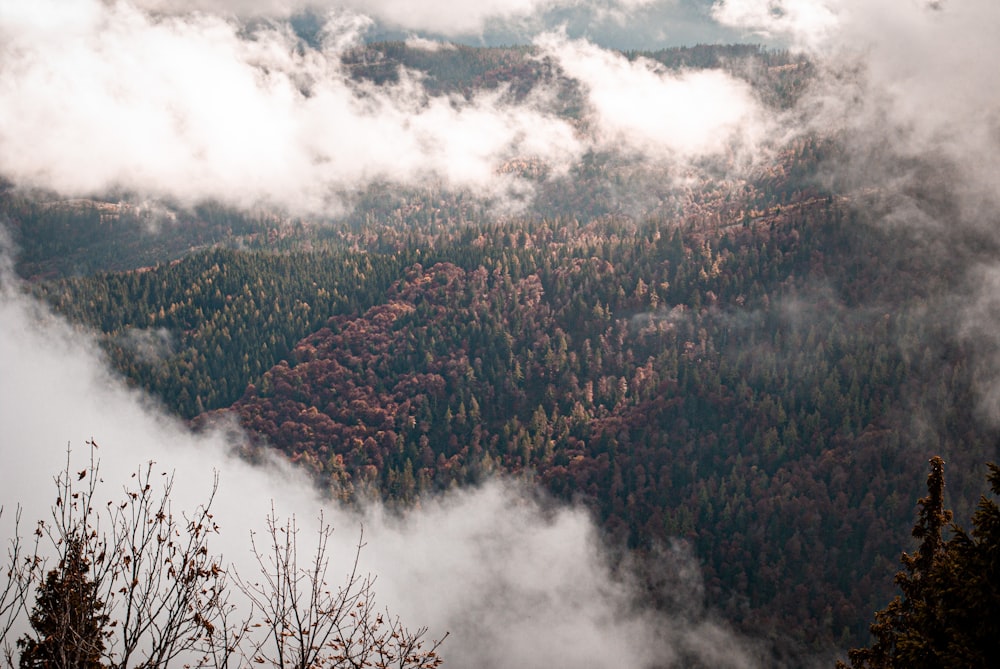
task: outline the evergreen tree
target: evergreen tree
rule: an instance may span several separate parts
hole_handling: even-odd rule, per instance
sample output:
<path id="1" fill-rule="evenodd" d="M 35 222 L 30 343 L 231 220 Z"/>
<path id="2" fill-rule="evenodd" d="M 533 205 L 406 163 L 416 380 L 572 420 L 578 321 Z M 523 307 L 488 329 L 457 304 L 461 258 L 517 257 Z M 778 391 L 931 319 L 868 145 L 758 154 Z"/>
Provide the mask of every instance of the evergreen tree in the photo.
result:
<path id="1" fill-rule="evenodd" d="M 917 554 L 902 553 L 901 561 L 906 570 L 897 574 L 896 581 L 903 594 L 902 619 L 903 623 L 897 631 L 895 666 L 920 667 L 941 667 L 941 652 L 947 647 L 944 628 L 945 611 L 941 599 L 941 583 L 946 571 L 945 564 L 946 544 L 942 536 L 943 531 L 952 518 L 952 512 L 944 508 L 944 461 L 937 455 L 930 460 L 931 470 L 927 481 L 928 495 L 919 500 L 920 511 L 912 535 L 921 542 Z"/>
<path id="2" fill-rule="evenodd" d="M 983 496 L 972 519 L 973 528 L 970 534 L 958 527 L 948 545 L 940 571 L 940 595 L 943 606 L 944 638 L 947 642 L 945 652 L 941 653 L 941 666 L 957 669 L 963 667 L 1000 667 L 1000 508 L 995 501 Z M 994 496 L 1000 496 L 1000 466 L 990 463 L 988 479 Z"/>
<path id="3" fill-rule="evenodd" d="M 44 582 L 39 585 L 35 605 L 28 619 L 34 633 L 23 637 L 17 642 L 21 650 L 20 669 L 98 669 L 104 666 L 101 661 L 105 648 L 105 628 L 109 618 L 102 610 L 105 604 L 97 597 L 96 584 L 89 576 L 89 559 L 85 552 L 85 542 L 78 537 L 71 537 L 58 567 L 49 571 Z"/>
<path id="4" fill-rule="evenodd" d="M 1000 510 L 995 501 L 982 497 L 973 519 L 971 535 L 955 525 L 951 526 L 953 536 L 945 542 L 942 532 L 953 516 L 943 505 L 944 478 L 942 458 L 933 457 L 928 481 L 928 495 L 919 501 L 920 513 L 912 534 L 922 542 L 914 555 L 903 553 L 901 561 L 905 569 L 895 576 L 901 592 L 887 607 L 875 614 L 875 622 L 870 628 L 873 638 L 872 647 L 850 650 L 849 656 L 853 669 L 928 668 L 952 669 L 1000 666 Z M 1000 468 L 990 463 L 989 481 L 994 495 L 1000 495 Z"/>

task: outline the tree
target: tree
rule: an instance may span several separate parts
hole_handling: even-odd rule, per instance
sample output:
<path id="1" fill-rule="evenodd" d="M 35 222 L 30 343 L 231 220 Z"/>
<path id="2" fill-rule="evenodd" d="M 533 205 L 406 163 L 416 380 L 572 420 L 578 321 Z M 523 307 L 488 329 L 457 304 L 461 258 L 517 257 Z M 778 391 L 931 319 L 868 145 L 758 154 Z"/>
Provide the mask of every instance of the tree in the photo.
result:
<path id="1" fill-rule="evenodd" d="M 181 657 L 207 657 L 216 623 L 230 607 L 226 598 L 226 575 L 208 546 L 209 537 L 217 532 L 210 510 L 215 488 L 206 503 L 188 515 L 177 517 L 172 510 L 173 477 L 164 472 L 154 482 L 154 462 L 132 474 L 132 483 L 123 487 L 123 499 L 100 504 L 97 499 L 99 477 L 95 443 L 89 441 L 90 465 L 73 473 L 69 450 L 65 468 L 55 479 L 57 493 L 50 520 L 40 520 L 35 530 L 36 544 L 34 554 L 8 563 L 9 582 L 25 583 L 20 608 L 30 588 L 35 590 L 35 603 L 28 620 L 33 632 L 18 639 L 21 667 L 162 667 Z M 56 561 L 56 567 L 45 571 L 46 558 Z M 7 648 L 8 665 L 12 665 L 12 652 Z"/>
<path id="2" fill-rule="evenodd" d="M 0 639 L 5 640 L 0 651 L 7 666 L 13 666 L 13 648 L 6 640 L 25 609 L 37 565 L 35 557 L 38 553 L 37 535 L 33 550 L 25 551 L 18 529 L 20 526 L 21 510 L 19 506 L 15 514 L 14 531 L 8 549 L 8 562 L 5 570 L 6 582 L 0 590 Z M 0 518 L 5 510 L 0 506 Z"/>
<path id="3" fill-rule="evenodd" d="M 871 631 L 874 640 L 870 647 L 850 650 L 849 657 L 853 669 L 941 668 L 1000 666 L 1000 509 L 993 500 L 982 497 L 973 519 L 971 535 L 955 524 L 950 526 L 952 537 L 946 541 L 942 534 L 953 515 L 943 507 L 944 461 L 936 455 L 931 461 L 927 496 L 919 500 L 920 510 L 912 535 L 922 542 L 914 555 L 903 553 L 900 560 L 905 569 L 895 576 L 901 592 L 884 610 L 876 612 Z M 989 463 L 989 482 L 994 495 L 1000 495 L 1000 468 Z"/>
<path id="4" fill-rule="evenodd" d="M 883 609 L 875 613 L 875 622 L 869 627 L 874 641 L 870 647 L 850 650 L 848 654 L 853 669 L 883 669 L 918 665 L 899 664 L 903 655 L 920 655 L 919 646 L 928 633 L 927 626 L 933 624 L 933 570 L 944 549 L 944 542 L 941 533 L 946 523 L 951 520 L 951 512 L 944 509 L 943 503 L 944 481 L 944 460 L 937 455 L 930 459 L 931 471 L 927 479 L 928 495 L 919 500 L 918 519 L 911 534 L 922 542 L 915 556 L 903 553 L 900 560 L 905 569 L 896 574 L 895 580 L 903 594 L 897 596 Z M 837 667 L 847 667 L 839 661 Z"/>
<path id="5" fill-rule="evenodd" d="M 942 561 L 939 577 L 939 585 L 944 627 L 942 638 L 947 644 L 940 656 L 941 666 L 958 668 L 1000 666 L 1000 509 L 995 500 L 982 496 L 972 519 L 973 530 L 969 533 L 956 526 Z M 988 478 L 993 496 L 1000 497 L 1000 468 L 990 462 Z"/>
<path id="6" fill-rule="evenodd" d="M 107 633 L 108 615 L 103 612 L 104 604 L 98 597 L 96 583 L 90 578 L 88 561 L 84 551 L 85 542 L 79 537 L 69 537 L 66 556 L 55 569 L 50 570 L 44 582 L 38 586 L 35 605 L 28 619 L 34 633 L 21 637 L 16 644 L 21 650 L 20 669 L 104 669 L 102 661 Z"/>
<path id="7" fill-rule="evenodd" d="M 428 629 L 409 630 L 386 610 L 383 614 L 375 605 L 374 578 L 359 573 L 358 560 L 363 544 L 362 537 L 357 544 L 352 567 L 342 585 L 332 589 L 327 582 L 329 560 L 328 543 L 333 530 L 320 516 L 316 546 L 305 566 L 298 563 L 298 528 L 294 517 L 281 524 L 273 511 L 267 518 L 266 546 L 253 541 L 253 551 L 260 569 L 261 580 L 250 582 L 237 577 L 236 584 L 267 622 L 265 633 L 250 641 L 246 659 L 258 664 L 299 669 L 338 667 L 357 669 L 368 667 L 407 669 L 434 669 L 442 663 L 437 651 L 443 639 L 425 645 L 423 638 Z"/>
<path id="8" fill-rule="evenodd" d="M 327 585 L 331 527 L 320 518 L 317 546 L 306 566 L 298 563 L 298 531 L 294 518 L 282 525 L 273 513 L 267 518 L 267 544 L 251 541 L 261 575 L 254 581 L 229 572 L 209 548 L 209 538 L 219 531 L 210 510 L 218 480 L 205 504 L 179 517 L 172 512 L 173 477 L 164 472 L 156 479 L 154 462 L 135 472 L 121 500 L 97 504 L 98 464 L 91 441 L 89 466 L 73 474 L 68 453 L 66 468 L 55 478 L 57 493 L 50 519 L 37 522 L 34 550 L 26 550 L 16 532 L 8 553 L 7 584 L 0 588 L 0 629 L 5 640 L 28 609 L 27 602 L 33 593 L 35 602 L 25 621 L 31 630 L 17 639 L 20 669 L 160 669 L 182 662 L 185 667 L 221 667 L 264 664 L 284 669 L 388 667 L 399 669 L 433 669 L 441 663 L 437 651 L 441 642 L 425 643 L 426 627 L 413 631 L 375 604 L 374 579 L 358 570 L 362 540 L 357 543 L 352 570 L 339 588 Z M 3 655 L 8 667 L 15 667 L 14 649 L 6 642 Z M 46 553 L 55 566 L 47 570 Z"/>

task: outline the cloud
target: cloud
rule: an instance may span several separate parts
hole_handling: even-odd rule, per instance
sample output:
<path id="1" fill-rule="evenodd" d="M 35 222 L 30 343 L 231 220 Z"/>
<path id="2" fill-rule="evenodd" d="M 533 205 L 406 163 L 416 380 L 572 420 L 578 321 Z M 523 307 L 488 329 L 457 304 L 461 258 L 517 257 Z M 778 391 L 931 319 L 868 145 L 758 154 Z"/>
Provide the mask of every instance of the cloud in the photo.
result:
<path id="1" fill-rule="evenodd" d="M 847 149 L 847 160 L 838 175 L 847 185 L 878 188 L 904 206 L 914 208 L 906 199 L 947 195 L 958 209 L 947 214 L 944 230 L 957 226 L 992 227 L 987 213 L 1000 205 L 1000 92 L 996 87 L 994 62 L 1000 51 L 993 27 L 1000 23 L 1000 4 L 986 0 L 951 2 L 872 0 L 720 0 L 712 7 L 717 20 L 751 32 L 781 33 L 817 63 L 819 75 L 802 101 L 803 120 L 810 129 L 840 135 Z M 916 207 L 928 212 L 926 199 Z"/>
<path id="2" fill-rule="evenodd" d="M 455 50 L 457 47 L 452 43 L 438 41 L 417 36 L 410 36 L 404 41 L 407 48 L 432 52 L 447 50 Z"/>
<path id="3" fill-rule="evenodd" d="M 636 607 L 632 583 L 609 576 L 607 563 L 589 515 L 578 509 L 559 508 L 546 511 L 531 501 L 531 491 L 495 481 L 479 489 L 452 493 L 443 499 L 431 501 L 400 524 L 378 520 L 379 536 L 394 548 L 379 555 L 378 573 L 391 573 L 391 592 L 405 591 L 413 617 L 476 642 L 472 645 L 458 644 L 448 652 L 447 664 L 459 667 L 634 667 L 679 666 L 696 657 L 715 667 L 755 667 L 753 646 L 699 611 L 681 610 L 658 613 Z M 670 570 L 701 583 L 694 556 L 677 551 L 662 555 Z"/>
<path id="4" fill-rule="evenodd" d="M 819 65 L 820 75 L 803 101 L 812 127 L 830 132 L 842 132 L 852 152 L 861 159 L 850 166 L 859 170 L 879 152 L 883 157 L 862 173 L 866 179 L 879 171 L 897 180 L 905 160 L 944 165 L 952 173 L 945 186 L 959 193 L 968 213 L 962 215 L 966 223 L 980 216 L 984 204 L 997 205 L 1000 192 L 996 185 L 1000 167 L 1000 92 L 996 89 L 993 64 L 1000 51 L 993 29 L 1000 21 L 1000 5 L 988 0 L 971 0 L 959 3 L 948 2 L 873 0 L 720 0 L 712 7 L 717 20 L 749 31 L 782 32 L 800 49 L 808 53 Z"/>
<path id="5" fill-rule="evenodd" d="M 981 414 L 1000 424 L 1000 379 L 995 332 L 1000 332 L 1000 318 L 995 297 L 1000 265 L 1000 220 L 995 213 L 1000 205 L 1000 93 L 995 84 L 995 63 L 1000 54 L 995 27 L 1000 24 L 1000 4 L 989 0 L 957 2 L 878 0 L 720 0 L 713 5 L 716 19 L 752 33 L 781 34 L 796 48 L 805 51 L 817 65 L 817 76 L 800 102 L 802 128 L 838 138 L 843 149 L 838 163 L 829 165 L 836 186 L 858 196 L 868 212 L 878 212 L 881 223 L 918 241 L 931 266 L 947 267 L 955 277 L 930 308 L 952 325 L 953 336 L 972 352 Z"/>
<path id="6" fill-rule="evenodd" d="M 660 64 L 645 58 L 630 60 L 618 53 L 602 49 L 585 40 L 570 40 L 558 33 L 545 33 L 534 40 L 542 53 L 554 59 L 566 74 L 581 84 L 590 107 L 598 145 L 605 149 L 618 149 L 656 159 L 683 162 L 705 157 L 717 156 L 737 148 L 752 148 L 764 137 L 767 125 L 765 112 L 748 84 L 719 70 L 668 72 Z"/>
<path id="7" fill-rule="evenodd" d="M 824 40 L 837 25 L 836 0 L 828 2 L 821 0 L 719 0 L 713 4 L 712 15 L 721 23 L 741 28 L 754 35 L 770 39 L 777 38 L 789 39 L 798 45 L 808 45 Z"/>
<path id="8" fill-rule="evenodd" d="M 553 112 L 552 94 L 543 82 L 528 96 L 516 102 L 502 90 L 484 91 L 470 98 L 427 95 L 419 74 L 402 70 L 397 83 L 378 85 L 353 80 L 339 58 L 372 26 L 367 15 L 341 9 L 327 14 L 317 48 L 302 44 L 285 22 L 244 23 L 223 14 L 196 12 L 155 13 L 156 4 L 103 3 L 97 0 L 41 0 L 31 3 L 0 1 L 0 173 L 18 185 L 50 189 L 69 197 L 94 196 L 116 189 L 189 205 L 213 199 L 238 207 L 273 206 L 297 214 L 339 213 L 357 192 L 374 183 L 467 190 L 484 197 L 524 202 L 535 185 L 503 166 L 518 158 L 544 163 L 550 176 L 564 175 L 588 150 L 620 150 L 662 163 L 683 162 L 735 153 L 754 154 L 768 125 L 749 85 L 717 70 L 669 74 L 647 59 L 630 60 L 587 42 L 547 32 L 535 44 L 586 90 L 593 137 Z M 196 3 L 179 7 L 266 11 L 256 4 Z M 522 5 L 499 2 L 476 11 L 512 11 Z M 641 9 L 643 1 L 621 5 Z"/>
<path id="9" fill-rule="evenodd" d="M 575 0 L 486 0 L 474 3 L 453 3 L 442 0 L 294 0 L 290 2 L 281 0 L 138 0 L 137 4 L 146 9 L 163 13 L 200 12 L 251 16 L 287 17 L 297 12 L 312 11 L 347 10 L 375 18 L 392 27 L 406 30 L 427 31 L 447 35 L 466 35 L 481 32 L 489 20 L 525 18 L 555 6 L 572 4 Z"/>
<path id="10" fill-rule="evenodd" d="M 816 122 L 829 130 L 846 127 L 865 133 L 867 139 L 877 133 L 901 155 L 916 157 L 942 157 L 971 168 L 966 175 L 978 181 L 984 175 L 995 176 L 998 165 L 995 152 L 1000 136 L 1000 96 L 994 84 L 993 58 L 1000 50 L 992 29 L 1000 20 L 1000 4 L 984 0 L 956 3 L 880 0 L 722 0 L 713 5 L 716 19 L 747 30 L 783 33 L 820 63 L 826 75 L 815 88 Z"/>
<path id="11" fill-rule="evenodd" d="M 323 49 L 301 48 L 287 27 L 261 27 L 247 33 L 245 26 L 213 15 L 154 16 L 123 3 L 109 5 L 93 0 L 43 1 L 29 4 L 5 1 L 0 24 L 0 171 L 19 184 L 53 189 L 65 194 L 84 195 L 119 187 L 190 202 L 214 197 L 239 206 L 263 203 L 311 213 L 337 207 L 341 195 L 378 180 L 471 189 L 496 196 L 518 186 L 511 177 L 498 174 L 500 164 L 523 153 L 556 164 L 568 164 L 582 149 L 569 124 L 528 104 L 508 104 L 495 92 L 469 100 L 426 96 L 416 76 L 404 72 L 398 84 L 380 87 L 352 81 L 343 70 L 338 55 L 368 25 L 355 14 L 332 14 L 326 23 Z"/>

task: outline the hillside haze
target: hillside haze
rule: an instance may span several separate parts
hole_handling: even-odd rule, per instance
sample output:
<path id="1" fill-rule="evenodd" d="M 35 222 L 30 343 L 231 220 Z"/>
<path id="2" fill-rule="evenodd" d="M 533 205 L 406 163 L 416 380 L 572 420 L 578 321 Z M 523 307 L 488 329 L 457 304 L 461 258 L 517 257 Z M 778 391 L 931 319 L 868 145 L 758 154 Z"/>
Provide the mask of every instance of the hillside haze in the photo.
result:
<path id="1" fill-rule="evenodd" d="M 997 460 L 1000 386 L 995 96 L 983 55 L 996 49 L 983 27 L 1000 16 L 990 3 L 738 2 L 493 3 L 449 14 L 428 1 L 409 14 L 390 3 L 318 3 L 287 9 L 265 2 L 105 3 L 76 0 L 69 15 L 11 4 L 0 23 L 8 42 L 0 57 L 0 203 L 3 237 L 0 417 L 13 431 L 3 505 L 33 504 L 32 480 L 47 481 L 84 433 L 100 442 L 115 470 L 152 458 L 198 481 L 200 457 L 220 470 L 226 509 L 270 496 L 305 518 L 324 508 L 347 526 L 370 525 L 371 562 L 404 614 L 448 637 L 443 666 L 819 666 L 868 641 L 869 616 L 892 599 L 899 552 L 914 549 L 911 528 L 931 455 L 948 462 L 947 505 L 967 519 L 983 490 L 984 462 Z M 690 23 L 693 35 L 741 36 L 747 43 L 709 45 L 671 37 Z M 530 625 L 535 607 L 560 632 L 547 639 Z M 480 43 L 528 35 L 519 45 L 475 46 Z M 594 649 L 571 647 L 579 634 L 593 634 Z M 641 23 L 633 46 L 619 41 Z"/>

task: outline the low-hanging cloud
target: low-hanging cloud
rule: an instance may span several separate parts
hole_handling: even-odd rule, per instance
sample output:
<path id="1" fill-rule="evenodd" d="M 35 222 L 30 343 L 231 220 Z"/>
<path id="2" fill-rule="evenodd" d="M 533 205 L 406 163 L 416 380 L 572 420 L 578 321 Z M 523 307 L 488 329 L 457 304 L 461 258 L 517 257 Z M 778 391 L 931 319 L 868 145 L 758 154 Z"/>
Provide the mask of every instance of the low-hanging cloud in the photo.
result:
<path id="1" fill-rule="evenodd" d="M 568 164 L 582 150 L 570 124 L 527 104 L 507 104 L 497 92 L 467 100 L 427 96 L 414 75 L 403 73 L 398 84 L 380 87 L 351 80 L 338 59 L 344 46 L 354 44 L 365 22 L 354 15 L 331 15 L 326 25 L 324 47 L 316 50 L 298 44 L 288 27 L 261 27 L 248 33 L 242 25 L 214 15 L 153 16 L 125 3 L 107 4 L 92 0 L 4 2 L 0 31 L 0 172 L 18 184 L 52 189 L 64 194 L 87 195 L 118 187 L 189 202 L 212 198 L 238 205 L 269 204 L 309 213 L 337 206 L 339 195 L 378 180 L 411 184 L 434 184 L 500 195 L 516 185 L 496 168 L 508 159 L 526 154 L 559 166 Z"/>
<path id="2" fill-rule="evenodd" d="M 444 0 L 137 0 L 137 4 L 149 10 L 166 13 L 197 11 L 252 16 L 286 17 L 297 12 L 310 11 L 348 10 L 372 17 L 390 28 L 412 31 L 424 31 L 452 37 L 482 34 L 493 22 L 540 26 L 544 15 L 548 12 L 565 8 L 585 8 L 598 19 L 621 20 L 636 10 L 658 4 L 672 4 L 676 0 L 483 0 L 479 2 L 457 3 Z"/>
<path id="3" fill-rule="evenodd" d="M 814 44 L 826 38 L 835 26 L 837 19 L 836 12 L 829 2 L 813 0 L 719 0 L 713 4 L 712 13 L 719 22 L 747 30 L 757 36 L 768 39 L 786 39 L 799 46 Z M 838 0 L 833 0 L 834 6 Z"/>
<path id="4" fill-rule="evenodd" d="M 995 27 L 1000 24 L 1000 4 L 989 0 L 946 1 L 929 0 L 717 0 L 712 10 L 718 20 L 751 33 L 779 36 L 795 48 L 806 52 L 817 65 L 817 77 L 799 103 L 803 128 L 837 137 L 843 149 L 838 164 L 828 166 L 838 186 L 865 198 L 882 217 L 880 221 L 923 242 L 924 252 L 958 270 L 953 284 L 933 307 L 943 320 L 954 324 L 954 335 L 976 355 L 975 376 L 982 414 L 1000 423 L 1000 379 L 995 332 L 1000 331 L 1000 319 L 995 296 L 1000 259 L 993 251 L 1000 243 L 1000 220 L 995 213 L 1000 205 L 1000 93 L 995 84 L 995 62 L 1000 53 Z"/>
<path id="5" fill-rule="evenodd" d="M 654 159 L 685 162 L 704 157 L 716 156 L 735 149 L 754 149 L 765 136 L 767 131 L 767 115 L 748 84 L 720 70 L 700 70 L 671 73 L 654 61 L 644 58 L 630 60 L 621 54 L 602 49 L 585 40 L 570 40 L 560 33 L 545 33 L 534 40 L 542 53 L 554 59 L 566 74 L 581 84 L 589 104 L 598 146 L 606 149 L 616 148 Z"/>
<path id="6" fill-rule="evenodd" d="M 874 0 L 718 0 L 712 9 L 717 20 L 753 33 L 780 35 L 816 60 L 822 73 L 803 103 L 811 106 L 809 119 L 815 128 L 847 131 L 858 152 L 875 143 L 887 148 L 894 158 L 944 160 L 961 173 L 953 182 L 971 196 L 974 191 L 998 193 L 994 184 L 1000 167 L 996 149 L 1000 143 L 1000 95 L 995 87 L 994 58 L 1000 51 L 993 30 L 1000 20 L 1000 5 L 988 0 L 949 2 Z"/>
<path id="7" fill-rule="evenodd" d="M 554 111 L 552 83 L 541 82 L 530 95 L 516 99 L 501 88 L 467 97 L 428 95 L 418 74 L 401 68 L 397 82 L 378 85 L 353 78 L 340 58 L 370 27 L 380 5 L 332 10 L 327 14 L 317 47 L 303 43 L 286 22 L 246 22 L 223 13 L 160 11 L 156 3 L 39 0 L 32 3 L 0 0 L 0 174 L 20 186 L 48 189 L 71 198 L 123 191 L 188 205 L 209 199 L 244 208 L 261 205 L 307 214 L 339 213 L 357 192 L 374 183 L 465 190 L 486 197 L 525 202 L 535 184 L 504 165 L 522 158 L 545 165 L 549 177 L 564 175 L 589 151 L 619 151 L 660 164 L 686 163 L 737 151 L 753 156 L 770 124 L 748 84 L 717 70 L 669 74 L 649 59 L 630 60 L 581 39 L 573 40 L 560 33 L 542 33 L 535 46 L 587 92 L 588 131 Z M 190 8 L 268 11 L 264 4 L 195 3 Z M 621 7 L 640 7 L 643 2 L 625 2 Z"/>

